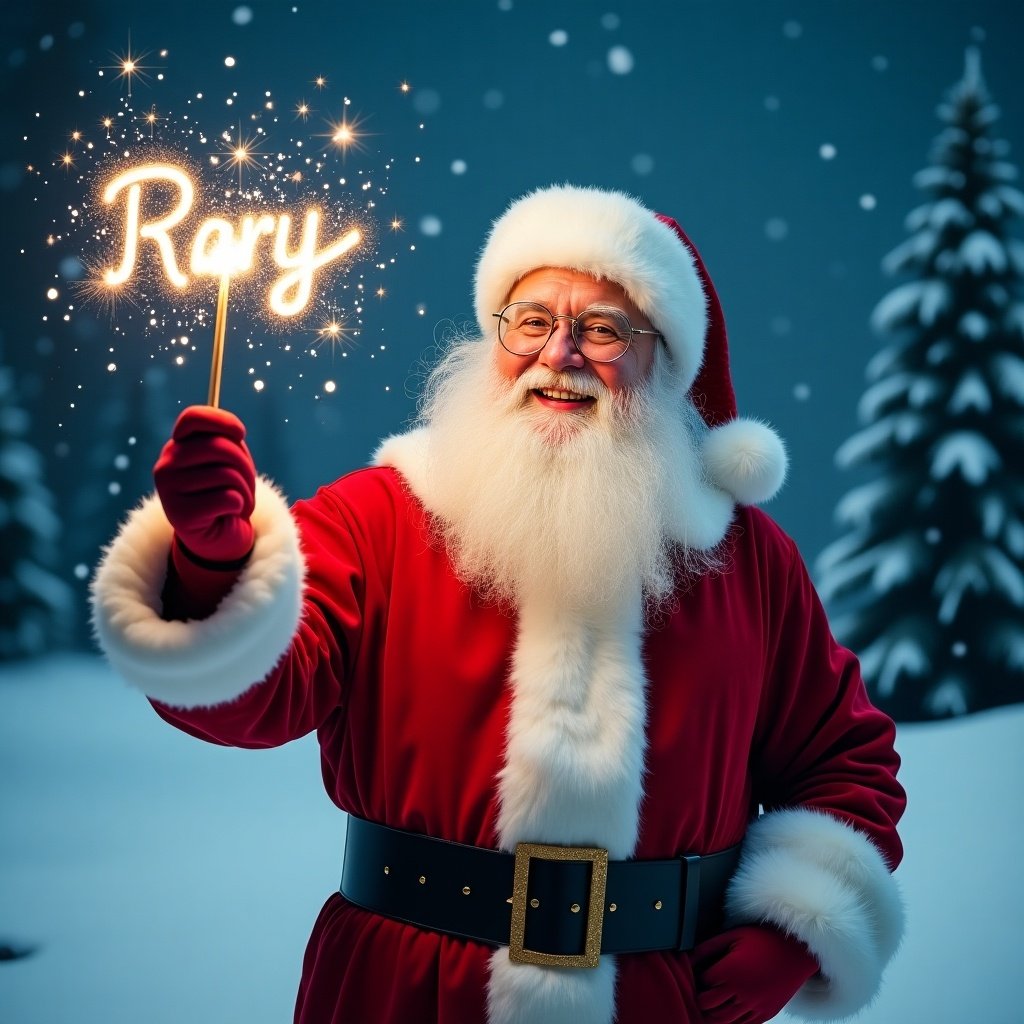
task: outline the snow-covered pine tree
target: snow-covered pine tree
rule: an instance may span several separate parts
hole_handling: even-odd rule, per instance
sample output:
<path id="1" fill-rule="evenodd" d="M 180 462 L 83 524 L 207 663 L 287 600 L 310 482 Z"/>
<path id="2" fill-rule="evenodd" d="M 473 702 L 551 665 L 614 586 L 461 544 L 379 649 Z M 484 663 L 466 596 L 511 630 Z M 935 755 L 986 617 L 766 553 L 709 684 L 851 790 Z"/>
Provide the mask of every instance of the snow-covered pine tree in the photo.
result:
<path id="1" fill-rule="evenodd" d="M 866 368 L 868 384 L 857 410 L 863 427 L 840 447 L 835 458 L 842 469 L 862 468 L 863 480 L 839 501 L 835 519 L 847 532 L 821 554 L 817 566 L 821 596 L 833 608 L 836 636 L 859 654 L 871 697 L 899 721 L 954 715 L 1024 700 L 1024 261 L 1024 244 L 1010 233 L 1024 206 L 1006 141 L 993 137 L 992 126 L 999 116 L 983 81 L 978 51 L 967 51 L 965 73 L 937 110 L 945 126 L 934 142 L 930 165 L 913 179 L 929 199 L 905 218 L 909 237 L 883 260 L 885 273 L 910 277 L 887 294 L 873 311 L 872 326 L 885 342 Z"/>
<path id="2" fill-rule="evenodd" d="M 28 442 L 28 416 L 17 402 L 11 368 L 0 366 L 0 661 L 42 653 L 48 643 L 63 632 L 70 609 L 71 589 L 52 572 L 60 527 L 51 496 L 42 479 L 42 461 L 38 451 Z"/>

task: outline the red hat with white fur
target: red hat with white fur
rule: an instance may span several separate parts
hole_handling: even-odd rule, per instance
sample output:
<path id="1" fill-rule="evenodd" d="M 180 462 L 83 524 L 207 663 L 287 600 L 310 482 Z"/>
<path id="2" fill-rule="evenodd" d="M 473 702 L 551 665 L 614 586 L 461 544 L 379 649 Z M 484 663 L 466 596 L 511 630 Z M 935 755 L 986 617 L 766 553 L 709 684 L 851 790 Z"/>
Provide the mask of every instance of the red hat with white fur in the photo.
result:
<path id="1" fill-rule="evenodd" d="M 713 482 L 741 503 L 752 504 L 773 498 L 784 481 L 787 465 L 786 452 L 779 436 L 763 422 L 738 417 L 729 368 L 727 337 L 721 305 L 700 256 L 675 220 L 651 211 L 625 193 L 563 184 L 538 190 L 517 199 L 493 225 L 478 262 L 475 280 L 476 314 L 484 337 L 493 332 L 492 314 L 501 309 L 516 282 L 531 270 L 546 266 L 568 268 L 618 283 L 664 337 L 678 376 L 710 430 L 703 442 L 704 463 Z"/>

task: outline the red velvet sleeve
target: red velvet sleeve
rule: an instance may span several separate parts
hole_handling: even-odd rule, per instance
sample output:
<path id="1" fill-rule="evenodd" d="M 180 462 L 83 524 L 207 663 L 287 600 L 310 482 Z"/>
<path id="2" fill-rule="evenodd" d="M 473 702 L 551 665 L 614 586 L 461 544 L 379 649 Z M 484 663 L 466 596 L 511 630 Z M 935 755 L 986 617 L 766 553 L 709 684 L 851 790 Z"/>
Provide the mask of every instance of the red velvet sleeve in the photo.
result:
<path id="1" fill-rule="evenodd" d="M 869 702 L 855 655 L 834 640 L 823 608 L 794 543 L 772 524 L 773 535 L 765 539 L 783 568 L 771 572 L 765 591 L 768 646 L 767 675 L 757 722 L 753 756 L 754 796 L 766 811 L 798 806 L 828 812 L 868 835 L 894 870 L 902 856 L 902 846 L 895 829 L 905 807 L 905 794 L 896 777 L 900 761 L 894 748 L 895 728 L 890 718 Z"/>
<path id="2" fill-rule="evenodd" d="M 374 601 L 381 601 L 386 582 L 378 568 L 387 558 L 388 516 L 394 510 L 378 500 L 382 488 L 367 480 L 346 488 L 345 480 L 321 489 L 313 499 L 296 503 L 291 512 L 299 527 L 306 571 L 302 619 L 290 646 L 275 669 L 238 698 L 227 703 L 205 708 L 177 709 L 155 701 L 151 702 L 162 718 L 191 735 L 214 743 L 250 748 L 277 746 L 317 729 L 329 715 L 343 707 L 346 687 L 363 642 L 368 589 Z M 346 500 L 346 489 L 356 498 L 369 497 L 376 507 L 370 510 L 358 508 L 357 501 Z"/>

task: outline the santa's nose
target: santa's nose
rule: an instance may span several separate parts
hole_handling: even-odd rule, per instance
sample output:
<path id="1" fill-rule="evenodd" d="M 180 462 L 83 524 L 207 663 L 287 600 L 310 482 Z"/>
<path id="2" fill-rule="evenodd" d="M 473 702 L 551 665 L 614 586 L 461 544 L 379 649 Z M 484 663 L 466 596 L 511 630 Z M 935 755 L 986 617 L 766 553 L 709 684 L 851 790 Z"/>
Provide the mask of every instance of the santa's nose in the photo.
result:
<path id="1" fill-rule="evenodd" d="M 544 365 L 555 371 L 561 371 L 571 367 L 582 367 L 586 361 L 576 346 L 572 334 L 572 321 L 568 318 L 557 318 L 555 324 L 554 329 L 545 346 L 539 354 L 539 361 Z"/>

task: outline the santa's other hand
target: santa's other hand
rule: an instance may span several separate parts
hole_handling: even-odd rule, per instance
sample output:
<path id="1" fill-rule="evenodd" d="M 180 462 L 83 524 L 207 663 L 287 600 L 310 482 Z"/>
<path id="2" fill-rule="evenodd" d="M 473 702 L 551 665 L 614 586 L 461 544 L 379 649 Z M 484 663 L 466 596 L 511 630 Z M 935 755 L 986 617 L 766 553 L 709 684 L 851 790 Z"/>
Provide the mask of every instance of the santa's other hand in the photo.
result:
<path id="1" fill-rule="evenodd" d="M 817 961 L 801 942 L 769 926 L 752 925 L 730 929 L 698 945 L 691 953 L 697 987 L 698 1004 L 707 1024 L 760 1024 L 773 1018 L 818 969 Z"/>

